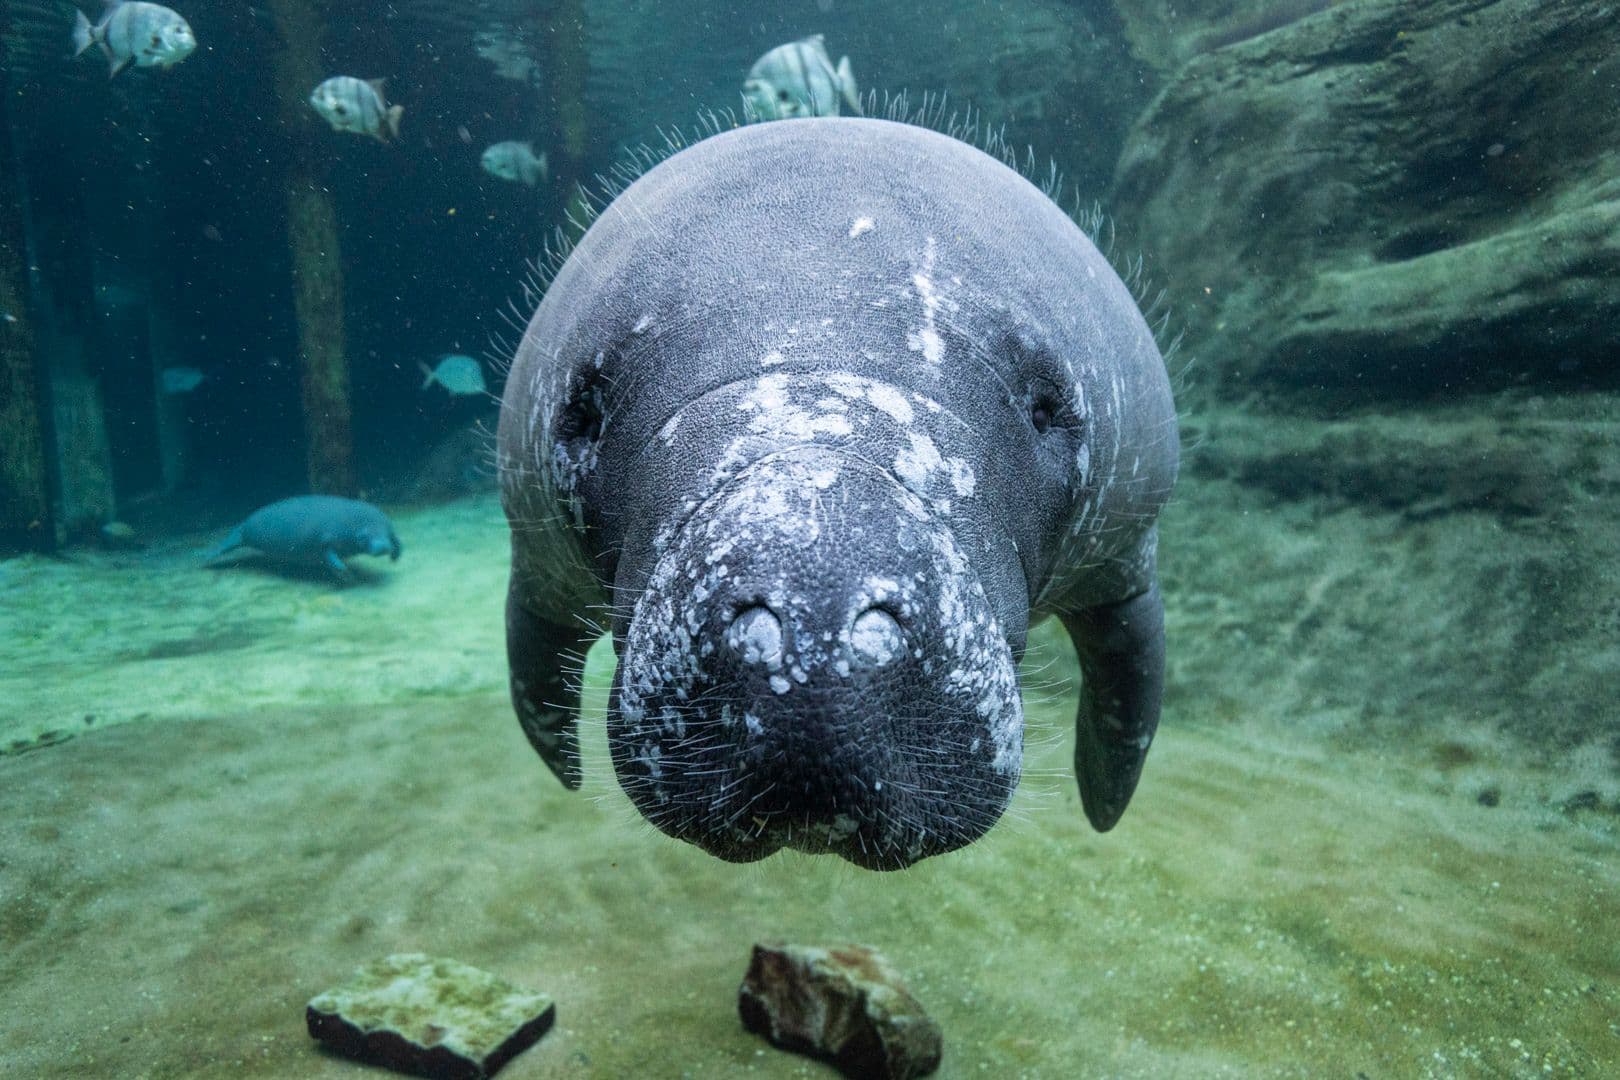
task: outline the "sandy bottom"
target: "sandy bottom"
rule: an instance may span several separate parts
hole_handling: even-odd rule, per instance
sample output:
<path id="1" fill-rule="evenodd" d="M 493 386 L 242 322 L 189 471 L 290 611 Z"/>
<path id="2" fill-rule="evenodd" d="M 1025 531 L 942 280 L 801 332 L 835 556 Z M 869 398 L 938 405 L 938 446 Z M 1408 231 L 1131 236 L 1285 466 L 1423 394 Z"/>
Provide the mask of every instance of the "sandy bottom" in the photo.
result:
<path id="1" fill-rule="evenodd" d="M 396 514 L 407 556 L 346 590 L 248 568 L 200 572 L 180 545 L 135 556 L 0 565 L 0 825 L 0 1076 L 364 1076 L 317 1049 L 303 1029 L 303 1003 L 362 962 L 393 951 L 425 951 L 469 962 L 556 997 L 558 1027 L 502 1076 L 833 1076 L 827 1067 L 776 1051 L 740 1028 L 735 996 L 753 940 L 867 943 L 886 952 L 945 1031 L 944 1077 L 1620 1076 L 1620 847 L 1602 763 L 1595 811 L 1561 806 L 1568 774 L 1480 730 L 1429 725 L 1389 740 L 1394 721 L 1332 721 L 1333 700 L 1300 723 L 1333 623 L 1239 651 L 1247 603 L 1214 556 L 1172 582 L 1173 683 L 1165 725 L 1130 813 L 1105 837 L 1086 827 L 1069 774 L 1074 658 L 1046 627 L 1030 656 L 1029 770 L 1009 818 L 977 845 L 890 876 L 795 854 L 735 868 L 655 834 L 614 787 L 599 721 L 612 654 L 600 644 L 592 656 L 584 793 L 563 792 L 527 747 L 504 699 L 500 612 L 505 537 L 491 500 Z M 1274 519 L 1268 571 L 1307 604 L 1334 596 L 1347 570 L 1327 571 Z M 1325 521 L 1311 542 L 1329 549 L 1366 523 Z M 1202 512 L 1196 495 L 1176 513 L 1190 536 Z M 1209 488 L 1208 513 L 1230 514 L 1226 494 Z"/>

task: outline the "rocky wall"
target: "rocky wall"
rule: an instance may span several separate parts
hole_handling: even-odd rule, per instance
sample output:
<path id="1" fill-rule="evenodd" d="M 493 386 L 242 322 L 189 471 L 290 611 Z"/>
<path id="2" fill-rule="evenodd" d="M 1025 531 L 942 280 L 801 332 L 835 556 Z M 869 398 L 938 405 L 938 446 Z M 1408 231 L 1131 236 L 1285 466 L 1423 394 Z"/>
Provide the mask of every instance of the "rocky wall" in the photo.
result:
<path id="1" fill-rule="evenodd" d="M 1167 286 L 1207 389 L 1240 399 L 1259 391 L 1313 408 L 1484 391 L 1510 386 L 1615 387 L 1620 377 L 1620 138 L 1620 12 L 1610 3 L 1519 0 L 1363 0 L 1329 5 L 1273 30 L 1197 54 L 1176 72 L 1132 128 L 1117 168 L 1109 208 Z"/>

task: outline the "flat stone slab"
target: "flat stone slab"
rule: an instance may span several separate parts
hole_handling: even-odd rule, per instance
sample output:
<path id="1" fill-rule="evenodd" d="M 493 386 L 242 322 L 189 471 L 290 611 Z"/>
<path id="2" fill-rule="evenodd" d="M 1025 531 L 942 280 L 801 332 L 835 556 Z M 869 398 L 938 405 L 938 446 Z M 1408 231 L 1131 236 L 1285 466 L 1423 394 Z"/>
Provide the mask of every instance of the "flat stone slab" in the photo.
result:
<path id="1" fill-rule="evenodd" d="M 848 1077 L 902 1080 L 926 1075 L 938 1068 L 943 1048 L 940 1030 L 902 983 L 897 972 L 880 953 L 866 946 L 755 945 L 747 974 L 739 992 L 739 1010 L 744 1025 L 781 1048 L 828 1060 Z"/>
<path id="2" fill-rule="evenodd" d="M 554 1024 L 555 1007 L 548 995 L 528 991 L 487 972 L 456 961 L 414 953 L 394 954 L 360 967 L 348 982 L 316 996 L 307 1004 L 306 1019 L 310 1035 L 340 1053 L 414 1075 L 451 1080 L 481 1080 L 494 1075 L 506 1063 L 539 1040 Z"/>

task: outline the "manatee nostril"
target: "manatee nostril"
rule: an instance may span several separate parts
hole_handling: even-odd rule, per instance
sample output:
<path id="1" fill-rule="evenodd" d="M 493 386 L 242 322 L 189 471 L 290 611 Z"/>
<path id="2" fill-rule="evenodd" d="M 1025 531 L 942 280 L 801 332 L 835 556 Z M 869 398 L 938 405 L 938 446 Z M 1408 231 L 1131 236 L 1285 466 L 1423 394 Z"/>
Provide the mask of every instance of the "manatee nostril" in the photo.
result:
<path id="1" fill-rule="evenodd" d="M 869 667 L 880 667 L 889 664 L 903 654 L 905 647 L 904 636 L 900 627 L 892 615 L 880 608 L 869 608 L 856 617 L 851 627 L 849 641 L 852 656 L 857 664 Z"/>
<path id="2" fill-rule="evenodd" d="M 783 656 L 783 637 L 781 623 L 777 616 L 764 606 L 753 606 L 742 611 L 733 621 L 727 631 L 727 644 L 744 663 L 763 666 L 773 671 L 780 666 Z"/>

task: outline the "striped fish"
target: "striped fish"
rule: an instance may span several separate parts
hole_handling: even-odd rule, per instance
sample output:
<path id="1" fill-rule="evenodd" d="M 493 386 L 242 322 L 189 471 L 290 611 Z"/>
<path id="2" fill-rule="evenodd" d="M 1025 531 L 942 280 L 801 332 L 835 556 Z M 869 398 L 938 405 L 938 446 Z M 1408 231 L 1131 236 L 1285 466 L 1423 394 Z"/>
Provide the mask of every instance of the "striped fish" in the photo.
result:
<path id="1" fill-rule="evenodd" d="M 817 34 L 802 40 L 776 47 L 759 58 L 750 69 L 743 90 L 746 111 L 755 119 L 767 120 L 814 116 L 839 116 L 841 99 L 855 115 L 862 115 L 857 86 L 847 55 L 834 66 L 825 47 L 823 35 Z"/>
<path id="2" fill-rule="evenodd" d="M 197 43 L 189 24 L 175 11 L 163 5 L 135 0 L 105 0 L 104 12 L 99 22 L 92 25 L 81 9 L 77 11 L 72 37 L 76 58 L 97 44 L 109 62 L 109 78 L 114 77 L 132 63 L 138 67 L 158 67 L 168 69 L 183 60 L 195 50 Z"/>
<path id="3" fill-rule="evenodd" d="M 386 143 L 398 137 L 400 120 L 403 114 L 403 107 L 398 105 L 389 106 L 383 97 L 385 79 L 365 80 L 350 76 L 334 76 L 320 83 L 310 94 L 310 105 L 337 131 L 368 135 Z"/>

